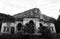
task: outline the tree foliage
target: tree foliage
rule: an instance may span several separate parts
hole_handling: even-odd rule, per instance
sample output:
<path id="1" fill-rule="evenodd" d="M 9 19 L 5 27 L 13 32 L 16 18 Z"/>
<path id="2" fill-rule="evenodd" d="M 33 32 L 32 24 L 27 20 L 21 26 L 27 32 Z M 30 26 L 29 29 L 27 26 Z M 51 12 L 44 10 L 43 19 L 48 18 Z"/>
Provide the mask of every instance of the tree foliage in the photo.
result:
<path id="1" fill-rule="evenodd" d="M 42 37 L 48 39 L 52 39 L 56 38 L 56 34 L 52 33 L 51 33 L 50 29 L 46 28 L 48 27 L 42 26 L 40 27 L 39 28 L 40 31 L 39 31 L 42 35 Z"/>
<path id="2" fill-rule="evenodd" d="M 33 34 L 34 32 L 34 25 L 29 24 L 27 23 L 25 28 L 24 29 L 24 33 L 26 33 Z"/>

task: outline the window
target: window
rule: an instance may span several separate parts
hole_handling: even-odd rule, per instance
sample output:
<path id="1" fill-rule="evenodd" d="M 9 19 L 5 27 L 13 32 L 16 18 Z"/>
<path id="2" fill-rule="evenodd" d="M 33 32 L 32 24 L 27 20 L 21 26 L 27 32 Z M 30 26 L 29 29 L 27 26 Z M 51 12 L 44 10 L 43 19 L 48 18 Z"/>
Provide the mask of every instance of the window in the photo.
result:
<path id="1" fill-rule="evenodd" d="M 7 32 L 9 32 L 9 27 L 4 27 L 4 31 Z"/>
<path id="2" fill-rule="evenodd" d="M 6 27 L 5 26 L 3 31 L 6 31 Z"/>
<path id="3" fill-rule="evenodd" d="M 7 28 L 7 33 L 9 30 L 9 28 Z"/>
<path id="4" fill-rule="evenodd" d="M 22 25 L 20 22 L 17 26 L 18 31 L 20 31 L 23 25 Z"/>

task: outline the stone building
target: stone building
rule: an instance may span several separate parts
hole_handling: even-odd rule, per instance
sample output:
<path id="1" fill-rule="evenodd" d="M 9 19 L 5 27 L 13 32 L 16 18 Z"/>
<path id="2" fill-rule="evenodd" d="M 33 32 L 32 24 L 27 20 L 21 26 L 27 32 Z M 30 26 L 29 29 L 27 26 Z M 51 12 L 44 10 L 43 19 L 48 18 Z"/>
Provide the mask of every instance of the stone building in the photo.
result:
<path id="1" fill-rule="evenodd" d="M 6 23 L 9 23 L 9 22 L 14 22 L 15 20 L 14 17 L 6 14 L 0 13 L 0 32 L 2 32 L 3 33 L 4 30 L 7 30 L 5 29 Z M 5 33 L 5 32 L 4 33 Z"/>
<path id="2" fill-rule="evenodd" d="M 15 18 L 15 21 L 14 22 L 4 22 L 2 23 L 2 28 L 1 28 L 1 31 L 2 33 L 11 33 L 12 32 L 12 33 L 17 33 L 17 32 L 20 32 L 20 30 L 18 30 L 19 29 L 19 26 L 21 26 L 21 25 L 26 25 L 27 23 L 32 22 L 34 23 L 35 26 L 35 35 L 39 30 L 38 27 L 40 27 L 40 25 L 39 24 L 42 23 L 44 26 L 47 26 L 50 27 L 52 33 L 56 33 L 55 26 L 52 22 L 48 22 L 50 18 L 48 17 L 49 19 L 48 20 L 46 18 L 44 18 L 45 16 L 43 16 L 43 14 L 41 14 L 41 11 L 38 8 L 31 9 L 21 13 L 19 13 L 13 16 Z M 42 21 L 42 20 L 44 20 Z M 20 24 L 20 25 L 19 24 Z M 18 25 L 19 25 L 19 26 Z M 5 28 L 6 27 L 6 28 Z M 14 31 L 14 32 L 13 32 Z"/>

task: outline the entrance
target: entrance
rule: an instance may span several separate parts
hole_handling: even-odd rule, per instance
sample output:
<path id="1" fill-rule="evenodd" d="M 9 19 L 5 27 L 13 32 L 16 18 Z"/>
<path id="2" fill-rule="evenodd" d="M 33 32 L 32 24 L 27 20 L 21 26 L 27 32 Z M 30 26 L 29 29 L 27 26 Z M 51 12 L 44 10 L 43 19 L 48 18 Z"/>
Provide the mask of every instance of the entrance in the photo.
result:
<path id="1" fill-rule="evenodd" d="M 34 27 L 35 29 L 35 25 L 33 21 L 34 20 L 30 20 L 27 24 L 26 22 L 26 28 L 25 32 L 31 34 L 33 34 L 35 31 Z"/>
<path id="2" fill-rule="evenodd" d="M 22 27 L 22 24 L 20 22 L 17 26 L 17 30 L 20 31 Z"/>
<path id="3" fill-rule="evenodd" d="M 29 24 L 34 25 L 34 23 L 32 19 L 31 21 L 30 19 Z"/>

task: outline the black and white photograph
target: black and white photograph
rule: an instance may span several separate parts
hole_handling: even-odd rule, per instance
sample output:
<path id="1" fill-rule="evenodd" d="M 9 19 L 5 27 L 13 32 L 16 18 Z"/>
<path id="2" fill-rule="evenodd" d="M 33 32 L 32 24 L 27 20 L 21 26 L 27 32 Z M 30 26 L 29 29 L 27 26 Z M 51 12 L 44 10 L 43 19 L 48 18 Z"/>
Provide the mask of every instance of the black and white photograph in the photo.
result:
<path id="1" fill-rule="evenodd" d="M 0 39 L 60 39 L 60 0 L 0 0 Z"/>

